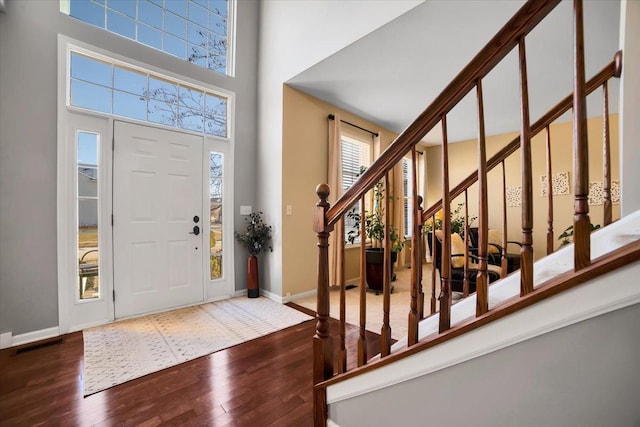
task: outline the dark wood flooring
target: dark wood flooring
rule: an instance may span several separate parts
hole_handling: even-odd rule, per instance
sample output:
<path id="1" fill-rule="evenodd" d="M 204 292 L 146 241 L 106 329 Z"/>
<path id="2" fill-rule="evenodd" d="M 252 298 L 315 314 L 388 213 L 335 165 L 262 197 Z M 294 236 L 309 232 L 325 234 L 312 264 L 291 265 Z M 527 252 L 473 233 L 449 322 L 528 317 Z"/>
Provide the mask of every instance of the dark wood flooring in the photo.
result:
<path id="1" fill-rule="evenodd" d="M 312 337 L 315 331 L 315 320 L 304 323 L 114 387 L 87 397 L 82 397 L 83 351 L 82 332 L 62 336 L 62 342 L 22 352 L 16 347 L 0 351 L 0 426 L 145 426 L 172 425 L 303 426 L 312 425 Z M 356 327 L 347 324 L 348 365 L 354 366 L 358 331 Z M 377 334 L 368 333 L 369 355 L 379 353 L 379 338 Z M 338 331 L 338 321 L 332 321 L 332 329 Z M 291 304 L 295 308 L 311 314 L 307 309 Z"/>

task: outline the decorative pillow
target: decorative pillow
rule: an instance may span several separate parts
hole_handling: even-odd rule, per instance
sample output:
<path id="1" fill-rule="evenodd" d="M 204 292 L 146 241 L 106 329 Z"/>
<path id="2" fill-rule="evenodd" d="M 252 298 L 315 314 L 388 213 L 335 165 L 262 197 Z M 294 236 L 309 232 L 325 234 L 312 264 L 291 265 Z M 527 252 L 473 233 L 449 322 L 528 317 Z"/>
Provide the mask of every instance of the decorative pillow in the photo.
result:
<path id="1" fill-rule="evenodd" d="M 453 233 L 451 236 L 451 255 L 458 254 L 465 254 L 465 247 L 464 242 L 461 237 L 458 233 Z M 451 258 L 451 264 L 452 268 L 460 268 L 464 267 L 464 256 L 456 256 Z"/>
<path id="2" fill-rule="evenodd" d="M 493 244 L 500 246 L 502 245 L 502 242 L 499 230 L 493 229 L 489 229 L 488 232 L 488 243 L 490 243 L 488 247 L 488 252 L 493 254 L 497 254 L 501 251 L 495 246 Z"/>

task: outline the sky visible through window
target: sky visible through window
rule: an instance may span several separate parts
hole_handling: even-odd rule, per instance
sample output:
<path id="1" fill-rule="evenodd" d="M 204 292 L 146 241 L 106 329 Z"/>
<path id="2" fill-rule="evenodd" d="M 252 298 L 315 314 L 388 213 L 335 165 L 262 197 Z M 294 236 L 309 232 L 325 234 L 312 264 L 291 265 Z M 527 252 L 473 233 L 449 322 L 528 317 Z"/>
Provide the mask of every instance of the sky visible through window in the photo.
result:
<path id="1" fill-rule="evenodd" d="M 69 15 L 85 22 L 136 41 L 169 54 L 223 74 L 229 74 L 229 0 L 69 0 Z"/>
<path id="2" fill-rule="evenodd" d="M 226 97 L 159 76 L 152 73 L 104 61 L 76 52 L 72 51 L 70 61 L 70 105 L 94 111 L 145 121 L 227 138 L 227 101 Z"/>

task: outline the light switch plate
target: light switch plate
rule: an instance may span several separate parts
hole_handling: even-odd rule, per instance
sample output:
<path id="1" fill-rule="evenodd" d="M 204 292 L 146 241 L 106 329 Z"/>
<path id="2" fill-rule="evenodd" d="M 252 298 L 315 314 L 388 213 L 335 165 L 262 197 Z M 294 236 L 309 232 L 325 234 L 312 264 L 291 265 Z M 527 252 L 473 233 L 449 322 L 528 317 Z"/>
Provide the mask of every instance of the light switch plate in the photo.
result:
<path id="1" fill-rule="evenodd" d="M 252 212 L 252 206 L 240 206 L 240 215 L 250 215 Z"/>

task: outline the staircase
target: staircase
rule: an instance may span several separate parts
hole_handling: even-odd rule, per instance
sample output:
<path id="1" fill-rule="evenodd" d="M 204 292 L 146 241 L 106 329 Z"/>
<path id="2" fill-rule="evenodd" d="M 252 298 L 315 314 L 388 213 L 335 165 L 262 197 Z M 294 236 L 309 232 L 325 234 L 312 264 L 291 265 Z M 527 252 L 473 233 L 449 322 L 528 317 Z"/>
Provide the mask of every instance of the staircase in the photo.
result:
<path id="1" fill-rule="evenodd" d="M 561 297 L 573 308 L 569 294 L 578 287 L 606 292 L 608 281 L 601 278 L 631 278 L 640 271 L 640 232 L 628 232 L 640 228 L 640 214 L 629 216 L 612 224 L 608 92 L 608 79 L 621 76 L 622 52 L 587 82 L 584 70 L 584 42 L 581 0 L 574 1 L 574 90 L 534 124 L 530 124 L 527 82 L 526 35 L 547 16 L 561 0 L 529 0 L 453 80 L 423 113 L 403 132 L 331 207 L 327 201 L 331 189 L 324 183 L 317 187 L 318 198 L 314 218 L 314 231 L 319 235 L 317 329 L 314 339 L 314 418 L 317 426 L 327 425 L 328 404 L 389 387 L 552 330 L 526 319 L 532 310 L 540 311 L 542 306 L 557 307 Z M 385 261 L 380 355 L 367 355 L 364 266 L 361 260 L 360 330 L 356 355 L 348 355 L 345 344 L 344 309 L 341 305 L 341 329 L 333 336 L 329 329 L 329 237 L 332 231 L 344 236 L 343 218 L 356 203 L 364 210 L 367 193 L 382 180 L 387 189 L 390 185 L 390 172 L 409 153 L 413 159 L 413 202 L 411 303 L 408 309 L 408 337 L 392 345 L 389 317 L 391 271 Z M 530 140 L 539 132 L 546 132 L 547 176 L 552 177 L 550 125 L 569 109 L 573 109 L 574 197 L 573 227 L 575 243 L 554 253 L 554 216 L 551 178 L 548 186 L 547 257 L 533 263 L 533 178 Z M 483 105 L 482 79 L 514 48 L 518 49 L 520 62 L 521 102 L 521 134 L 487 160 Z M 477 182 L 478 233 L 476 293 L 469 295 L 468 278 L 464 285 L 465 300 L 451 307 L 451 201 L 462 195 L 467 202 L 471 195 L 469 188 Z M 450 191 L 447 127 L 447 113 L 475 88 L 478 110 L 478 169 Z M 604 229 L 592 235 L 588 201 L 589 175 L 588 146 L 586 127 L 586 95 L 599 88 L 603 88 L 603 171 L 604 207 Z M 442 200 L 423 210 L 416 183 L 416 144 L 439 123 L 442 128 Z M 521 159 L 522 202 L 520 271 L 507 276 L 507 194 L 504 177 L 504 159 L 517 154 Z M 489 284 L 489 206 L 487 173 L 498 166 L 502 166 L 502 242 L 501 280 Z M 442 215 L 442 243 L 432 240 L 432 245 L 441 244 L 440 281 L 432 276 L 431 296 L 423 294 L 421 273 L 423 225 L 440 211 Z M 602 297 L 602 306 L 587 308 L 576 306 L 575 313 L 555 323 L 555 329 L 589 318 L 584 312 L 601 313 L 607 301 Z M 638 302 L 637 287 L 627 282 L 621 295 L 612 292 L 614 301 Z M 513 338 L 507 333 L 510 322 L 530 322 L 531 329 L 520 328 Z M 390 227 L 385 227 L 384 252 L 386 260 L 391 256 Z M 471 255 L 465 244 L 464 267 L 466 273 Z M 347 358 L 356 359 L 357 368 L 347 369 Z M 469 235 L 468 209 L 465 213 L 465 237 Z M 434 358 L 434 354 L 449 354 L 447 361 Z M 337 248 L 331 250 L 344 251 L 344 243 L 338 239 Z M 365 260 L 365 245 L 361 245 L 360 258 Z M 385 211 L 390 212 L 390 202 L 387 197 Z M 503 331 L 497 334 L 486 332 L 497 328 Z"/>

